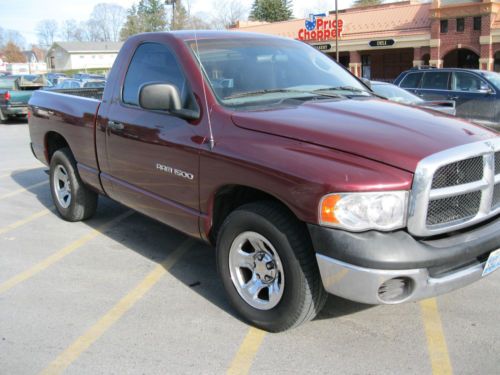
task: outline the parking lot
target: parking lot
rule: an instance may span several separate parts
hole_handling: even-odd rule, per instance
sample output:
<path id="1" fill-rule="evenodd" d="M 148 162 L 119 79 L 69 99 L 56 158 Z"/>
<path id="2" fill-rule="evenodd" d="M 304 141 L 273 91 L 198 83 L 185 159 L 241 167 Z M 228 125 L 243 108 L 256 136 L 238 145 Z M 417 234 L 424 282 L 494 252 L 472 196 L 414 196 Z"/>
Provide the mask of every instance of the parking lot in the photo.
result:
<path id="1" fill-rule="evenodd" d="M 97 215 L 85 222 L 69 223 L 61 220 L 54 211 L 49 190 L 47 168 L 35 160 L 29 149 L 29 137 L 27 124 L 11 122 L 0 126 L 0 374 L 70 373 L 86 374 L 247 373 L 288 373 L 389 374 L 415 373 L 500 374 L 500 271 L 475 284 L 436 299 L 393 306 L 366 306 L 330 296 L 325 309 L 314 321 L 286 333 L 270 334 L 249 327 L 236 316 L 226 300 L 216 272 L 214 253 L 211 248 L 106 198 L 100 198 Z"/>

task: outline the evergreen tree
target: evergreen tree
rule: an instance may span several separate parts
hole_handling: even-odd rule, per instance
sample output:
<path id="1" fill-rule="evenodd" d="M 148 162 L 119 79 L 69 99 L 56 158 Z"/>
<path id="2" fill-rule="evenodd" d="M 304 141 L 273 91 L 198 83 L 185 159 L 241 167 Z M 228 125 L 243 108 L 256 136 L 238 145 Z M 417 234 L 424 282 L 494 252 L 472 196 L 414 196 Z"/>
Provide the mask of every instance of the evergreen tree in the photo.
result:
<path id="1" fill-rule="evenodd" d="M 121 31 L 120 35 L 122 40 L 138 33 L 145 32 L 164 31 L 167 25 L 165 8 L 163 0 L 140 0 L 138 5 L 133 5 L 127 12 L 127 16 L 126 21 Z"/>
<path id="2" fill-rule="evenodd" d="M 379 5 L 383 3 L 383 0 L 355 0 L 353 4 L 353 7 L 361 7 L 368 6 Z"/>
<path id="3" fill-rule="evenodd" d="M 292 9 L 293 5 L 291 0 L 255 0 L 251 10 L 250 19 L 257 21 L 273 22 L 282 21 L 288 20 L 292 18 L 293 11 Z"/>

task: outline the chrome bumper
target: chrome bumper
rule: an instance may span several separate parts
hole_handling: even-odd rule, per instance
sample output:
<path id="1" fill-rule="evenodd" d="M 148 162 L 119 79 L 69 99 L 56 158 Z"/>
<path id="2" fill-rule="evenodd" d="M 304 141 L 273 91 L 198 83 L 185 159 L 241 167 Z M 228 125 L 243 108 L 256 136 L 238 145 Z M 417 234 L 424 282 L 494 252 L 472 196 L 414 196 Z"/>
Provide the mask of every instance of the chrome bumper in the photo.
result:
<path id="1" fill-rule="evenodd" d="M 427 269 L 388 270 L 370 269 L 349 264 L 320 254 L 316 254 L 317 259 L 324 287 L 330 293 L 351 300 L 368 304 L 394 304 L 428 298 L 449 292 L 472 283 L 482 278 L 485 262 L 462 268 L 438 278 L 431 277 Z M 379 289 L 385 282 L 395 278 L 405 278 L 410 281 L 408 291 L 401 298 L 389 301 L 381 299 Z"/>

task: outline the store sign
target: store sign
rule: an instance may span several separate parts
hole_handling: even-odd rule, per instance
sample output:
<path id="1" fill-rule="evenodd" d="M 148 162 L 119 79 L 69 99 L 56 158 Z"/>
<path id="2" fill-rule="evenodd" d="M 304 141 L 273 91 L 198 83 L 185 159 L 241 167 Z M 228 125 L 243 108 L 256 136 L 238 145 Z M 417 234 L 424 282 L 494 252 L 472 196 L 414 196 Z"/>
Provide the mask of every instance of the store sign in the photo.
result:
<path id="1" fill-rule="evenodd" d="M 331 48 L 331 44 L 320 44 L 318 45 L 314 45 L 312 46 L 320 51 L 324 51 L 332 49 Z"/>
<path id="2" fill-rule="evenodd" d="M 389 39 L 385 40 L 374 40 L 369 42 L 369 45 L 372 47 L 380 47 L 391 46 L 395 44 L 395 41 L 392 39 Z"/>
<path id="3" fill-rule="evenodd" d="M 298 33 L 298 39 L 303 41 L 312 40 L 320 41 L 325 40 L 329 40 L 334 39 L 337 34 L 340 39 L 342 32 L 343 24 L 343 20 L 341 19 L 338 20 L 338 28 L 335 20 L 323 19 L 327 15 L 323 13 L 321 14 L 310 14 L 310 18 L 305 20 L 305 27 L 300 29 Z"/>

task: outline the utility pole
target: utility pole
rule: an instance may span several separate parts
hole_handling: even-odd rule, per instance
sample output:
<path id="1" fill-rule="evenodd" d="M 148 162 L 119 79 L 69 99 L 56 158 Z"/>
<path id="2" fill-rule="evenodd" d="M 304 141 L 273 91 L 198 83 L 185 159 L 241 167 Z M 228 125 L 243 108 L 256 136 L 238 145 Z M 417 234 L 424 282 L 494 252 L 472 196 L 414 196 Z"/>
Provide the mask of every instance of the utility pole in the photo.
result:
<path id="1" fill-rule="evenodd" d="M 338 0 L 335 0 L 335 21 L 336 19 L 335 26 L 336 35 L 335 37 L 335 41 L 336 49 L 335 47 L 336 53 L 336 61 L 339 62 L 339 58 L 338 39 L 338 33 L 339 35 L 338 26 Z"/>

